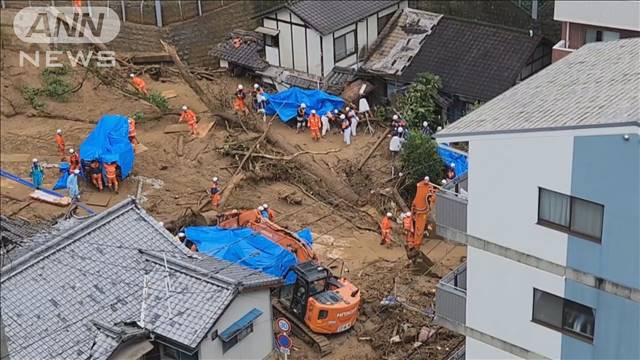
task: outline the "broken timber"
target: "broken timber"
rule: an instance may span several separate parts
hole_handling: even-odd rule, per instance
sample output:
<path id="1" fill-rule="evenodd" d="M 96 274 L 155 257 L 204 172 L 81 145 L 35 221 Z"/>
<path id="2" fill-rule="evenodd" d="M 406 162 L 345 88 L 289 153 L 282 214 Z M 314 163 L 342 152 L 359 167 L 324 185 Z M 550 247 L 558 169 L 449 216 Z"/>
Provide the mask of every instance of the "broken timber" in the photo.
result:
<path id="1" fill-rule="evenodd" d="M 375 151 L 380 145 L 384 139 L 386 139 L 387 135 L 391 132 L 391 129 L 387 129 L 377 141 L 369 151 L 366 156 L 362 159 L 358 165 L 357 170 L 360 170 L 369 159 Z"/>

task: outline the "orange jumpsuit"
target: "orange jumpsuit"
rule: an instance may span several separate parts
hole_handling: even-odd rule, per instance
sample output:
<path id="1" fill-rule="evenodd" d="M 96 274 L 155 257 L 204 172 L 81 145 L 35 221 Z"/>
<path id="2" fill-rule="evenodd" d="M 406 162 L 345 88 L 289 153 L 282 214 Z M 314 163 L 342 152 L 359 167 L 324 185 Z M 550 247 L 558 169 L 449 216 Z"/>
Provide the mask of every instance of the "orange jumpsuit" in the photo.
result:
<path id="1" fill-rule="evenodd" d="M 92 183 L 101 191 L 103 190 L 102 174 L 100 170 L 100 166 L 98 161 L 92 161 L 90 165 L 90 169 L 91 173 L 90 175 Z"/>
<path id="2" fill-rule="evenodd" d="M 266 210 L 268 214 L 268 219 L 273 222 L 275 218 L 275 214 L 273 210 L 270 208 L 269 208 Z"/>
<path id="3" fill-rule="evenodd" d="M 214 182 L 210 190 L 211 201 L 214 208 L 218 208 L 220 204 L 221 198 L 221 191 L 219 185 L 219 183 L 215 182 Z"/>
<path id="4" fill-rule="evenodd" d="M 79 170 L 80 168 L 80 158 L 77 152 L 75 152 L 69 156 L 69 165 L 70 163 L 69 171 L 72 172 L 77 169 Z"/>
<path id="5" fill-rule="evenodd" d="M 244 90 L 240 89 L 236 91 L 233 105 L 234 111 L 239 112 L 241 111 L 246 113 L 249 111 L 248 110 L 244 101 L 246 97 Z"/>
<path id="6" fill-rule="evenodd" d="M 391 246 L 391 234 L 392 228 L 391 221 L 388 217 L 384 216 L 380 223 L 381 235 L 381 240 L 380 244 L 389 247 Z"/>
<path id="7" fill-rule="evenodd" d="M 136 127 L 135 120 L 132 118 L 128 118 L 128 126 L 129 124 L 128 131 L 128 137 L 130 141 L 133 145 L 137 145 L 139 142 L 137 139 L 136 134 Z"/>
<path id="8" fill-rule="evenodd" d="M 311 114 L 308 119 L 308 126 L 310 129 L 312 139 L 318 141 L 320 138 L 321 118 L 316 114 Z"/>
<path id="9" fill-rule="evenodd" d="M 57 145 L 58 151 L 60 154 L 63 159 L 65 155 L 64 149 L 65 151 L 65 144 L 64 139 L 62 135 L 56 133 L 55 136 L 55 141 Z"/>
<path id="10" fill-rule="evenodd" d="M 179 121 L 180 122 L 181 122 L 185 121 L 189 127 L 192 136 L 196 136 L 197 134 L 197 128 L 196 113 L 189 109 L 182 111 Z"/>
<path id="11" fill-rule="evenodd" d="M 403 219 L 403 228 L 406 238 L 406 242 L 407 246 L 412 247 L 414 230 L 413 217 L 411 216 L 405 216 Z"/>
<path id="12" fill-rule="evenodd" d="M 139 77 L 135 76 L 132 79 L 132 83 L 135 88 L 142 93 L 148 96 L 148 92 L 146 88 L 146 85 L 143 79 Z"/>
<path id="13" fill-rule="evenodd" d="M 107 179 L 107 185 L 113 190 L 117 193 L 118 193 L 118 182 L 116 174 L 117 174 L 117 164 L 113 163 L 114 164 L 104 164 L 104 168 L 106 173 Z"/>

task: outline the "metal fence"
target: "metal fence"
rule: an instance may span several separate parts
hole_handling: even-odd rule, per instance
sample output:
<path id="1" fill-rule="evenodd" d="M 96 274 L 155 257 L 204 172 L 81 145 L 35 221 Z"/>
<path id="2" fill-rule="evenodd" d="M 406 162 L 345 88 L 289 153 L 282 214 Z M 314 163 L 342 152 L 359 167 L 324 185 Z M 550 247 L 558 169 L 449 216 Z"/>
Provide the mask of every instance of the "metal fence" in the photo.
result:
<path id="1" fill-rule="evenodd" d="M 465 344 L 463 344 L 457 348 L 448 358 L 448 360 L 465 360 L 466 356 L 465 351 Z"/>
<path id="2" fill-rule="evenodd" d="M 460 194 L 447 191 L 439 191 L 436 196 L 437 197 L 436 206 L 436 223 L 467 233 L 467 208 L 468 200 Z"/>
<path id="3" fill-rule="evenodd" d="M 442 317 L 450 321 L 454 321 L 464 325 L 466 321 L 466 263 L 464 263 L 441 279 L 437 285 L 436 290 L 436 319 Z"/>

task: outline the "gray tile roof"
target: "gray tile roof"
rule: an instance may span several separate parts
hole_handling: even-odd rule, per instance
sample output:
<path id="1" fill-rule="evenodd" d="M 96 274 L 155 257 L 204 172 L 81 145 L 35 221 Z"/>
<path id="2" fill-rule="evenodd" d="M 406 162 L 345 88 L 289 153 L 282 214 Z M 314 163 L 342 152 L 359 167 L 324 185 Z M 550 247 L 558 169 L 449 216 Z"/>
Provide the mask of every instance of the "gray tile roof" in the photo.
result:
<path id="1" fill-rule="evenodd" d="M 249 69 L 256 71 L 263 70 L 270 65 L 261 57 L 260 52 L 264 47 L 262 39 L 262 35 L 251 31 L 235 30 L 227 35 L 226 39 L 217 45 L 210 55 L 216 56 L 231 63 L 237 64 Z M 238 47 L 234 46 L 234 39 L 242 38 L 242 42 Z"/>
<path id="2" fill-rule="evenodd" d="M 563 129 L 610 126 L 616 124 L 628 124 L 640 126 L 640 38 L 588 44 L 510 89 L 439 132 L 436 137 L 444 138 L 456 136 Z"/>
<path id="3" fill-rule="evenodd" d="M 327 0 L 320 1 L 314 0 L 303 0 L 288 6 L 287 7 L 307 24 L 322 34 L 326 35 L 365 18 L 400 2 L 399 0 L 351 0 L 347 1 Z"/>
<path id="4" fill-rule="evenodd" d="M 156 335 L 176 341 L 188 348 L 195 348 L 238 291 L 245 288 L 278 284 L 280 280 L 231 263 L 192 253 L 183 246 L 132 200 L 127 200 L 63 233 L 2 269 L 1 290 L 0 296 L 2 316 L 11 359 L 60 358 L 85 358 L 89 356 L 97 338 L 101 353 L 112 344 L 96 332 L 95 321 L 107 324 L 134 323 L 141 320 L 142 293 L 144 274 L 148 274 L 149 295 L 146 301 L 145 328 Z M 168 296 L 164 288 L 167 273 L 171 289 Z M 164 258 L 161 254 L 167 254 L 168 272 L 164 266 Z"/>

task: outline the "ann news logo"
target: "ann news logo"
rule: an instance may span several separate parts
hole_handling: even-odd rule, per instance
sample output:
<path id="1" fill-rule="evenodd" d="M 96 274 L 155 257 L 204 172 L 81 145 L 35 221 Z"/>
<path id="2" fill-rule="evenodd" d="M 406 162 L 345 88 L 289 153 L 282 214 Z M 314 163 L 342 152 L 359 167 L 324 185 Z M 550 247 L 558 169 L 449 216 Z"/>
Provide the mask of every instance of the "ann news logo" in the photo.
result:
<path id="1" fill-rule="evenodd" d="M 112 41 L 119 33 L 121 24 L 117 13 L 108 7 L 99 7 L 83 8 L 46 6 L 48 7 L 25 7 L 16 14 L 13 24 L 15 34 L 21 40 L 27 43 L 42 44 L 103 44 Z M 80 50 L 75 53 L 69 51 L 65 52 L 72 66 L 76 66 L 79 61 L 86 66 L 93 58 L 97 65 L 103 67 L 115 66 L 115 53 L 110 51 L 84 51 Z M 33 56 L 20 50 L 20 66 L 24 66 L 24 59 L 36 66 L 40 66 L 41 53 L 44 53 L 45 65 L 49 67 L 58 67 L 62 66 L 58 58 L 65 54 L 61 51 L 48 50 L 44 51 L 36 50 Z"/>

